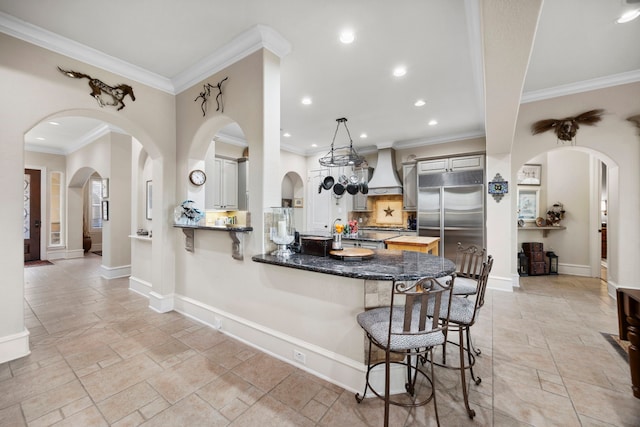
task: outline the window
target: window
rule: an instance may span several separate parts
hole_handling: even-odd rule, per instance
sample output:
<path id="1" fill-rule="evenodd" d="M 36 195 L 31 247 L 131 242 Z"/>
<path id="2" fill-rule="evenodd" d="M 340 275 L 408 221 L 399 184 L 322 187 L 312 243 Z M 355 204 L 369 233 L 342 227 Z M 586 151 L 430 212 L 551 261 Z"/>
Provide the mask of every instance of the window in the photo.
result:
<path id="1" fill-rule="evenodd" d="M 49 240 L 49 244 L 53 246 L 59 246 L 63 244 L 62 237 L 63 236 L 62 229 L 62 193 L 61 189 L 62 177 L 63 176 L 62 172 L 51 172 L 50 179 L 50 187 L 49 191 L 50 203 L 50 212 L 49 229 L 50 235 Z"/>
<path id="2" fill-rule="evenodd" d="M 92 230 L 97 230 L 102 229 L 102 179 L 98 177 L 99 178 L 91 178 L 90 196 L 90 222 Z"/>

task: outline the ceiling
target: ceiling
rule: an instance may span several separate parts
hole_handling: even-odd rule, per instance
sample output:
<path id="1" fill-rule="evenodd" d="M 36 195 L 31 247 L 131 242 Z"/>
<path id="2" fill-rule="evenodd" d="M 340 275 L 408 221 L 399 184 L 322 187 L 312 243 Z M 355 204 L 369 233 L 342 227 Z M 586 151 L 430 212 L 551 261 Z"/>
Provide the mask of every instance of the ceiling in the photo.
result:
<path id="1" fill-rule="evenodd" d="M 72 56 L 90 63 L 86 58 L 102 56 L 108 60 L 93 65 L 116 64 L 110 71 L 172 93 L 178 92 L 185 75 L 202 61 L 218 54 L 232 39 L 258 24 L 270 27 L 291 44 L 291 51 L 281 60 L 281 147 L 302 154 L 326 151 L 336 128 L 335 118 L 346 117 L 355 146 L 365 148 L 393 143 L 397 147 L 438 143 L 484 135 L 484 103 L 479 2 L 475 0 L 405 0 L 401 3 L 384 0 L 268 0 L 134 0 L 55 0 L 0 0 L 0 30 L 13 35 L 30 34 L 30 41 L 56 50 L 56 45 L 74 42 Z M 626 24 L 616 24 L 614 20 L 629 8 L 640 8 L 640 0 L 547 0 L 543 6 L 523 92 L 523 102 L 640 80 L 640 18 Z M 26 136 L 27 149 L 69 153 L 111 128 L 105 124 L 69 117 L 34 127 Z M 350 27 L 355 33 L 355 42 L 345 45 L 338 40 L 340 31 Z M 400 64 L 407 68 L 406 76 L 394 77 L 391 71 Z M 339 133 L 338 146 L 347 142 L 345 134 Z M 301 98 L 311 97 L 312 105 L 302 105 Z M 422 107 L 413 106 L 417 99 L 426 101 Z M 238 129 L 229 129 L 230 136 L 237 137 Z"/>

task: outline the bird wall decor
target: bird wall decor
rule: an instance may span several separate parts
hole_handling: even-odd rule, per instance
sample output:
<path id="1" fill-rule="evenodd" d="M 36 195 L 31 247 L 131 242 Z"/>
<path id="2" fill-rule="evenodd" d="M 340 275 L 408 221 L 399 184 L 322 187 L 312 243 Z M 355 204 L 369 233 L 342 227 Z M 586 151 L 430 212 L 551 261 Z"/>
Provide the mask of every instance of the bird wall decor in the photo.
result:
<path id="1" fill-rule="evenodd" d="M 532 134 L 534 135 L 548 131 L 553 130 L 557 136 L 558 140 L 565 141 L 571 141 L 574 145 L 577 131 L 580 125 L 588 125 L 592 126 L 601 120 L 604 113 L 604 109 L 595 109 L 583 113 L 573 117 L 569 117 L 561 119 L 548 119 L 537 121 L 531 126 Z"/>

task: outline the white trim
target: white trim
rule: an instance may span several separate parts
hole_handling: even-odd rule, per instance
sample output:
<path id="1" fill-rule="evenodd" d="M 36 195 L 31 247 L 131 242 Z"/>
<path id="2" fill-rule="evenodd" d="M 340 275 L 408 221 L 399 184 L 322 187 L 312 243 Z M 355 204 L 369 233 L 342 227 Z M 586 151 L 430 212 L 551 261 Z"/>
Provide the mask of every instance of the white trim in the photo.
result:
<path id="1" fill-rule="evenodd" d="M 26 328 L 22 332 L 10 335 L 4 337 L 0 337 L 0 364 L 26 356 L 30 354 L 29 343 L 29 337 L 30 333 Z"/>
<path id="2" fill-rule="evenodd" d="M 256 25 L 237 36 L 213 53 L 179 74 L 172 79 L 175 93 L 178 94 L 246 57 L 262 48 L 268 49 L 281 58 L 285 56 L 291 52 L 291 44 L 272 28 L 264 25 Z"/>
<path id="3" fill-rule="evenodd" d="M 0 31 L 35 45 L 60 54 L 97 67 L 171 94 L 175 94 L 174 89 L 169 79 L 129 63 L 77 42 L 21 20 L 3 12 L 0 12 Z"/>
<path id="4" fill-rule="evenodd" d="M 228 335 L 283 361 L 306 371 L 314 375 L 353 392 L 362 391 L 366 368 L 363 364 L 315 345 L 248 320 L 220 310 L 184 296 L 175 295 L 175 310 L 200 322 L 215 328 Z M 306 365 L 302 365 L 293 360 L 293 349 L 304 351 L 306 358 Z"/>
<path id="5" fill-rule="evenodd" d="M 150 300 L 149 307 L 155 311 L 161 313 L 165 313 L 174 310 L 174 294 L 164 296 L 153 291 L 150 291 L 148 295 Z"/>
<path id="6" fill-rule="evenodd" d="M 615 282 L 609 281 L 607 283 L 607 292 L 611 298 L 612 298 L 617 301 L 617 288 L 619 287 Z"/>
<path id="7" fill-rule="evenodd" d="M 580 276 L 587 277 L 593 277 L 591 273 L 591 265 L 583 265 L 569 264 L 559 263 L 558 268 L 558 273 L 561 274 Z"/>
<path id="8" fill-rule="evenodd" d="M 150 294 L 152 291 L 152 285 L 151 283 L 141 279 L 134 276 L 129 276 L 129 289 L 145 297 L 150 298 Z"/>
<path id="9" fill-rule="evenodd" d="M 57 260 L 66 259 L 66 252 L 64 247 L 60 247 L 62 248 L 48 248 L 47 253 L 47 259 L 51 261 L 52 260 Z"/>
<path id="10" fill-rule="evenodd" d="M 66 259 L 83 258 L 84 256 L 84 250 L 82 249 L 74 249 L 70 250 L 66 250 L 65 260 Z"/>
<path id="11" fill-rule="evenodd" d="M 101 277 L 108 280 L 130 276 L 131 272 L 131 265 L 126 265 L 114 267 L 108 267 L 104 265 L 100 266 L 102 272 Z"/>
<path id="12" fill-rule="evenodd" d="M 492 276 L 490 275 L 487 285 L 488 289 L 496 290 L 500 291 L 513 292 L 513 286 L 514 288 L 513 279 L 515 278 Z"/>
<path id="13" fill-rule="evenodd" d="M 636 82 L 640 80 L 640 70 L 626 72 L 617 74 L 558 86 L 550 88 L 532 91 L 524 93 L 521 100 L 521 104 L 538 101 L 584 92 Z"/>

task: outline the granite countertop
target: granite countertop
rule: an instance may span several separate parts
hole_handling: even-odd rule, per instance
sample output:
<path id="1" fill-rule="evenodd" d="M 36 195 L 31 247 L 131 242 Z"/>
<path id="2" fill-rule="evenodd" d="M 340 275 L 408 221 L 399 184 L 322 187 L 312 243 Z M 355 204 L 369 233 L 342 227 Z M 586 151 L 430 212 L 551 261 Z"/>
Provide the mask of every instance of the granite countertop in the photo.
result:
<path id="1" fill-rule="evenodd" d="M 248 226 L 235 225 L 215 226 L 192 225 L 184 224 L 173 224 L 173 227 L 177 228 L 192 229 L 200 229 L 207 230 L 220 231 L 231 232 L 229 231 L 238 232 L 248 232 L 253 231 L 253 228 Z"/>
<path id="2" fill-rule="evenodd" d="M 455 271 L 455 264 L 446 258 L 418 252 L 379 249 L 374 251 L 373 259 L 363 260 L 339 260 L 329 257 L 322 257 L 310 255 L 294 254 L 285 259 L 268 254 L 255 255 L 251 259 L 256 262 L 309 271 L 358 279 L 373 280 L 415 280 L 425 277 L 443 277 Z"/>

